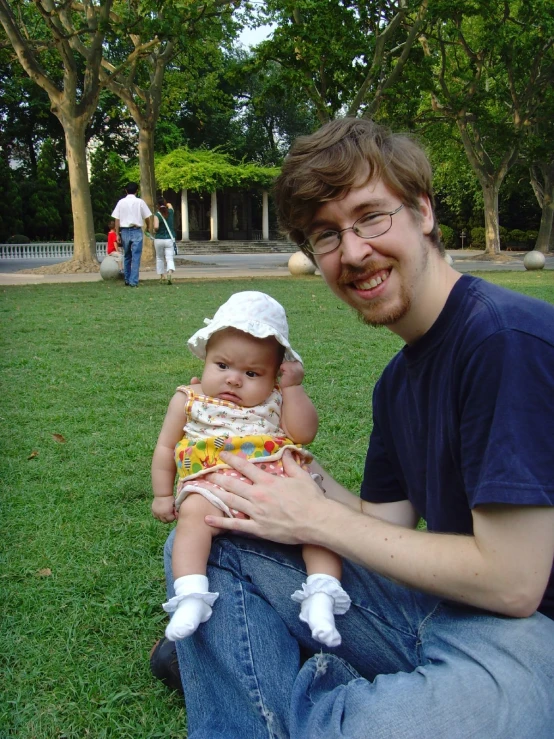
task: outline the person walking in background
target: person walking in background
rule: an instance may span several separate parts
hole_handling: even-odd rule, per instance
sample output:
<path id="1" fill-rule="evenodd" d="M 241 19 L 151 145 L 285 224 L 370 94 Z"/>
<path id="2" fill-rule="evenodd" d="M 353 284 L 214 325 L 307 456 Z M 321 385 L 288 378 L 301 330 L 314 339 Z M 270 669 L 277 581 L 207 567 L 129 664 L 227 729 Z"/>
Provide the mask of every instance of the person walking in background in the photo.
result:
<path id="1" fill-rule="evenodd" d="M 167 202 L 163 196 L 159 196 L 157 200 L 158 207 L 154 216 L 154 227 L 155 237 L 154 242 L 156 257 L 156 270 L 161 282 L 167 279 L 168 284 L 172 284 L 172 276 L 175 270 L 174 257 L 175 238 L 174 219 L 174 210 L 171 204 Z"/>
<path id="2" fill-rule="evenodd" d="M 146 221 L 146 227 L 149 229 L 152 213 L 146 203 L 136 196 L 138 189 L 137 183 L 130 182 L 125 186 L 126 196 L 118 202 L 112 214 L 115 221 L 115 230 L 124 252 L 124 277 L 126 286 L 137 287 L 139 280 L 139 274 L 143 243 L 143 236 L 142 223 Z"/>

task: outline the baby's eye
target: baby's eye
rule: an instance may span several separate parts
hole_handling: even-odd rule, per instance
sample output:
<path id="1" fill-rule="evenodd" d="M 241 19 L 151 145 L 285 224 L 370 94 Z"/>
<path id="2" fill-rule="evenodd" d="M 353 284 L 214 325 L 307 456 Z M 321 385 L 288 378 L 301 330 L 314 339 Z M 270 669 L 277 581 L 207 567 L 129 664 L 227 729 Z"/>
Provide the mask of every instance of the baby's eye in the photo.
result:
<path id="1" fill-rule="evenodd" d="M 219 369 L 224 370 L 228 368 L 228 365 L 225 363 L 222 362 L 218 362 L 216 363 L 219 368 Z"/>
<path id="2" fill-rule="evenodd" d="M 257 377 L 258 375 L 259 374 L 253 371 L 247 371 L 246 374 L 249 377 Z"/>

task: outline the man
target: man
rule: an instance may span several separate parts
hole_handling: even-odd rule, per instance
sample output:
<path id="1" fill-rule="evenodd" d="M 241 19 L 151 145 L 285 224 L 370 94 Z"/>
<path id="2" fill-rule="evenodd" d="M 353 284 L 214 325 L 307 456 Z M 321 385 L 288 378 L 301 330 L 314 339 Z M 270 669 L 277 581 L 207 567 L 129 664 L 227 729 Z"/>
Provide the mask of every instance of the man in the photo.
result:
<path id="1" fill-rule="evenodd" d="M 137 287 L 139 282 L 139 274 L 141 257 L 143 245 L 143 221 L 146 221 L 146 229 L 150 227 L 152 213 L 145 202 L 136 196 L 138 189 L 137 183 L 130 182 L 125 186 L 126 196 L 117 203 L 112 215 L 115 220 L 115 226 L 118 242 L 122 244 L 124 252 L 124 278 L 126 286 Z"/>
<path id="2" fill-rule="evenodd" d="M 177 647 L 186 702 L 190 739 L 225 737 L 363 738 L 546 739 L 554 730 L 554 481 L 554 307 L 454 271 L 444 260 L 434 213 L 430 166 L 423 152 L 409 138 L 392 134 L 368 120 L 342 119 L 296 141 L 275 187 L 280 224 L 315 262 L 329 288 L 371 325 L 384 325 L 407 342 L 376 384 L 373 399 L 373 424 L 360 500 L 322 472 L 326 495 L 291 459 L 285 462 L 290 479 L 276 478 L 235 457 L 226 461 L 254 484 L 215 474 L 212 480 L 225 487 L 224 502 L 249 518 L 206 517 L 208 523 L 235 533 L 215 539 L 210 560 L 210 583 L 221 596 L 210 620 Z M 322 654 L 299 619 L 290 595 L 304 576 L 298 547 L 304 541 L 330 548 L 344 557 L 343 586 L 352 598 L 352 608 L 339 620 L 342 646 Z M 421 515 L 427 523 L 427 531 L 415 529 Z"/>

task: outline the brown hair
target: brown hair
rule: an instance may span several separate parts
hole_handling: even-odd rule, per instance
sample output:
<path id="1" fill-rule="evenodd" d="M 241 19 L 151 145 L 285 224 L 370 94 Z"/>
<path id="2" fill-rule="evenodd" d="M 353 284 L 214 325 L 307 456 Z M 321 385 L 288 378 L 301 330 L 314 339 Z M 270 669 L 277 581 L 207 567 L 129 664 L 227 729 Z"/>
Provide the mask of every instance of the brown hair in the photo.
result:
<path id="1" fill-rule="evenodd" d="M 159 196 L 157 199 L 158 209 L 161 214 L 165 217 L 167 217 L 169 212 L 166 199 L 162 196 Z"/>
<path id="2" fill-rule="evenodd" d="M 414 213 L 419 214 L 419 196 L 427 196 L 434 211 L 431 166 L 423 149 L 408 135 L 390 133 L 388 129 L 370 120 L 348 117 L 327 123 L 311 135 L 299 137 L 292 146 L 274 186 L 278 220 L 281 230 L 302 248 L 316 212 L 322 203 L 344 197 L 351 188 L 359 183 L 359 178 L 367 172 L 367 181 L 378 178 Z M 436 221 L 428 238 L 439 250 L 443 251 Z"/>

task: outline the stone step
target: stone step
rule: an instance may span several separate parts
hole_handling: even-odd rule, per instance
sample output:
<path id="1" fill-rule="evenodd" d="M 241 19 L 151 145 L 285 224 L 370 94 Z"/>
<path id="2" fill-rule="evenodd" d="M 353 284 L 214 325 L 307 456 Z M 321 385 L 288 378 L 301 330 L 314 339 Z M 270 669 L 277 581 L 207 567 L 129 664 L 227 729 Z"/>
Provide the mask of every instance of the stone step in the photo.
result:
<path id="1" fill-rule="evenodd" d="M 299 248 L 294 244 L 288 241 L 283 240 L 265 241 L 177 241 L 178 255 L 231 253 L 295 253 Z"/>

